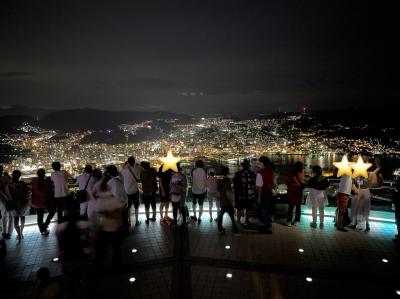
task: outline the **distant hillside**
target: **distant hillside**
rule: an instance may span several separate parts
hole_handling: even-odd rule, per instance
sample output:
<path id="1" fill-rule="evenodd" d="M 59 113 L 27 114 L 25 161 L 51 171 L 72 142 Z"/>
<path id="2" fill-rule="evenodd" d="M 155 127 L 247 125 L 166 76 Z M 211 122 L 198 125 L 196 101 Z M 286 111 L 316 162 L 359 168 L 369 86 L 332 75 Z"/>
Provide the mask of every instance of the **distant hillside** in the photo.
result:
<path id="1" fill-rule="evenodd" d="M 26 107 L 26 106 L 13 105 L 9 107 L 4 107 L 0 108 L 0 117 L 5 116 L 14 115 L 18 115 L 29 116 L 36 119 L 37 118 L 41 118 L 50 113 L 54 111 L 54 110 L 45 109 L 41 108 Z"/>
<path id="2" fill-rule="evenodd" d="M 337 123 L 339 122 L 350 127 L 360 125 L 365 125 L 367 124 L 379 128 L 393 127 L 394 128 L 400 128 L 400 124 L 398 119 L 400 115 L 400 110 L 396 107 L 380 107 L 378 106 L 373 108 L 352 108 L 336 110 L 324 111 L 316 111 L 314 112 L 320 120 L 324 120 L 330 123 Z"/>
<path id="3" fill-rule="evenodd" d="M 18 127 L 24 122 L 32 122 L 34 119 L 32 117 L 24 115 L 8 115 L 6 116 L 1 116 L 0 119 L 0 133 L 11 133 L 15 131 L 17 127 Z"/>
<path id="4" fill-rule="evenodd" d="M 191 121 L 191 117 L 186 115 L 166 112 L 148 112 L 126 111 L 121 111 L 117 112 L 92 109 L 75 109 L 71 110 L 64 110 L 51 113 L 47 115 L 36 123 L 41 127 L 47 129 L 53 129 L 66 131 L 85 130 L 93 130 L 110 129 L 115 128 L 119 125 L 125 123 L 135 123 L 147 120 L 166 119 L 179 119 L 180 122 L 185 123 Z"/>
<path id="5" fill-rule="evenodd" d="M 310 114 L 314 115 L 317 120 L 325 124 L 340 124 L 352 127 L 363 125 L 369 125 L 378 128 L 385 128 L 389 127 L 398 128 L 400 127 L 398 119 L 400 115 L 400 112 L 398 108 L 393 106 L 394 107 L 358 108 L 351 107 L 349 108 L 343 108 L 335 110 L 321 110 L 311 111 Z M 274 114 L 260 116 L 259 118 L 281 118 L 290 115 L 299 115 L 299 112 L 289 112 L 287 113 L 272 113 Z"/>

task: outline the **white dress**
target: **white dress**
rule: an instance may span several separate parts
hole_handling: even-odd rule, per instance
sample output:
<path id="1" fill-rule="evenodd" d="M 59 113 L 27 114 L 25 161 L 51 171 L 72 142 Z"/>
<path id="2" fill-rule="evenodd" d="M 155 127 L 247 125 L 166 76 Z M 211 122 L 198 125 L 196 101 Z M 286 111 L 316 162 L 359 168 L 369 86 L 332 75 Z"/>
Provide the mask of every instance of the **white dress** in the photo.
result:
<path id="1" fill-rule="evenodd" d="M 364 179 L 363 179 L 359 181 L 359 183 L 358 194 L 352 196 L 351 207 L 351 217 L 353 221 L 356 221 L 356 223 L 362 222 L 368 220 L 369 214 L 370 216 L 371 200 L 372 196 L 371 195 L 370 189 L 368 187 L 368 180 Z"/>

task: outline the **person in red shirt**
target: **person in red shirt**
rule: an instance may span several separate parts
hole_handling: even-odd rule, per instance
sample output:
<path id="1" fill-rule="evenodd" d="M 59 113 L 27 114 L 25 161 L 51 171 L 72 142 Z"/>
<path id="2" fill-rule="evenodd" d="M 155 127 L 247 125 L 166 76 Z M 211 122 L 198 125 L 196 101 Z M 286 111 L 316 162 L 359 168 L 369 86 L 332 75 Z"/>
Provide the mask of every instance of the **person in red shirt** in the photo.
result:
<path id="1" fill-rule="evenodd" d="M 49 224 L 55 213 L 54 200 L 50 178 L 45 176 L 45 170 L 41 167 L 37 172 L 37 177 L 32 179 L 31 188 L 32 193 L 31 198 L 31 206 L 36 209 L 37 217 L 37 221 L 39 229 L 42 235 L 48 235 L 49 232 L 48 229 Z M 46 209 L 49 213 L 44 223 L 43 221 L 44 213 Z"/>
<path id="2" fill-rule="evenodd" d="M 293 166 L 291 170 L 288 174 L 287 187 L 287 197 L 289 206 L 288 210 L 287 219 L 287 226 L 295 225 L 298 222 L 300 222 L 301 210 L 301 205 L 303 201 L 303 191 L 305 187 L 304 178 L 304 167 L 302 162 L 298 161 Z M 294 207 L 296 207 L 296 211 L 294 221 L 293 218 L 293 213 Z"/>

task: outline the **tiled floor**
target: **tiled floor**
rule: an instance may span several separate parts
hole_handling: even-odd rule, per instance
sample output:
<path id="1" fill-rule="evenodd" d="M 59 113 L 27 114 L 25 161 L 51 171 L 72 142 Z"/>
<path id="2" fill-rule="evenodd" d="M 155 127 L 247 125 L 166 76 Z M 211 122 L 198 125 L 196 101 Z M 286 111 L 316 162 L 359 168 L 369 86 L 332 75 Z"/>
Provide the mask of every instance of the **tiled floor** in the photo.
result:
<path id="1" fill-rule="evenodd" d="M 395 225 L 390 222 L 371 222 L 371 232 L 358 231 L 338 232 L 334 229 L 332 218 L 327 216 L 324 229 L 313 229 L 309 227 L 310 216 L 305 213 L 299 226 L 289 227 L 279 224 L 285 220 L 280 218 L 273 225 L 273 235 L 259 234 L 254 231 L 242 229 L 239 234 L 232 234 L 230 220 L 226 215 L 224 225 L 227 229 L 226 234 L 218 235 L 215 221 L 210 222 L 207 210 L 201 224 L 191 222 L 187 229 L 176 228 L 160 225 L 158 221 L 133 228 L 131 235 L 125 240 L 122 247 L 123 255 L 122 265 L 115 270 L 104 264 L 100 269 L 92 265 L 87 267 L 86 279 L 79 287 L 82 298 L 220 298 L 400 298 L 395 292 L 400 286 L 400 282 L 396 275 L 400 266 L 400 247 L 391 241 L 395 233 Z M 8 253 L 6 260 L 9 274 L 8 290 L 1 293 L 1 298 L 32 298 L 35 292 L 36 280 L 36 271 L 42 266 L 50 268 L 52 276 L 62 276 L 60 264 L 51 260 L 57 256 L 56 242 L 53 223 L 50 236 L 44 237 L 40 235 L 35 225 L 26 227 L 25 239 L 18 243 L 13 239 L 7 241 Z M 284 214 L 285 206 L 279 206 L 280 211 Z M 135 282 L 129 282 L 129 277 L 135 277 Z M 313 282 L 306 282 L 307 277 L 312 278 Z M 391 219 L 391 215 L 384 214 L 386 218 Z M 229 272 L 233 277 L 226 277 Z M 385 264 L 382 259 L 389 260 Z"/>

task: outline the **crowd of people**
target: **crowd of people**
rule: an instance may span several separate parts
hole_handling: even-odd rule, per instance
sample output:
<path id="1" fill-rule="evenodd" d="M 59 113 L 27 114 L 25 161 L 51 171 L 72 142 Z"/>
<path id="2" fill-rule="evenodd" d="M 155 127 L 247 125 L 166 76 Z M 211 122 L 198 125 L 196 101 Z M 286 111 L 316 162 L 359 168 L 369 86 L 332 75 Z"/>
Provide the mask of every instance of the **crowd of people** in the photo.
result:
<path id="1" fill-rule="evenodd" d="M 203 218 L 204 201 L 208 201 L 209 222 L 216 221 L 219 233 L 224 233 L 223 217 L 226 212 L 231 219 L 233 232 L 238 233 L 240 224 L 246 225 L 250 224 L 250 216 L 259 218 L 259 231 L 272 234 L 272 224 L 275 212 L 275 206 L 273 192 L 277 182 L 277 174 L 274 164 L 264 155 L 253 166 L 246 158 L 241 164 L 243 168 L 230 177 L 228 167 L 222 166 L 217 175 L 215 167 L 206 168 L 203 161 L 198 160 L 191 172 L 190 182 L 179 164 L 176 172 L 170 169 L 162 172 L 162 165 L 158 171 L 146 161 L 137 164 L 134 157 L 130 157 L 120 170 L 114 165 L 110 165 L 103 171 L 88 164 L 75 181 L 79 191 L 73 196 L 68 186 L 69 174 L 62 170 L 60 162 L 52 162 L 52 174 L 47 178 L 44 169 L 39 169 L 29 185 L 21 180 L 21 171 L 14 170 L 11 177 L 0 168 L 0 208 L 3 230 L 2 235 L 3 239 L 10 239 L 14 228 L 18 242 L 24 239 L 25 218 L 31 206 L 36 212 L 38 228 L 41 234 L 48 235 L 50 222 L 56 213 L 58 222 L 57 235 L 61 244 L 72 224 L 80 229 L 78 222 L 86 223 L 82 226 L 88 233 L 88 246 L 98 245 L 97 258 L 103 254 L 103 248 L 112 245 L 115 261 L 119 260 L 119 249 L 123 236 L 129 235 L 130 227 L 140 225 L 139 208 L 142 201 L 145 208 L 145 225 L 157 220 L 156 202 L 159 196 L 159 220 L 161 225 L 186 226 L 188 222 L 193 221 L 200 225 Z M 300 222 L 301 208 L 304 203 L 312 210 L 311 228 L 317 228 L 317 214 L 319 214 L 319 229 L 324 228 L 324 210 L 328 203 L 326 191 L 330 184 L 328 178 L 323 176 L 322 168 L 317 165 L 312 167 L 313 176 L 306 181 L 303 162 L 295 162 L 286 176 L 288 210 L 285 224 L 290 228 Z M 365 223 L 365 229 L 370 231 L 369 218 L 371 195 L 369 188 L 374 184 L 380 167 L 375 166 L 368 178 L 359 177 L 355 179 L 346 174 L 341 177 L 337 194 L 337 213 L 335 225 L 338 231 L 347 232 L 347 227 L 354 229 Z M 397 224 L 399 219 L 398 191 L 395 197 Z M 189 198 L 192 202 L 192 215 L 190 215 L 186 203 Z M 348 217 L 348 199 L 351 198 L 351 215 Z M 310 190 L 304 202 L 304 188 Z M 213 218 L 214 203 L 217 209 L 217 217 Z M 170 203 L 172 207 L 172 218 L 169 217 Z M 132 223 L 131 210 L 133 206 L 134 211 Z M 400 240 L 397 234 L 395 241 Z M 351 220 L 346 224 L 346 218 Z"/>

